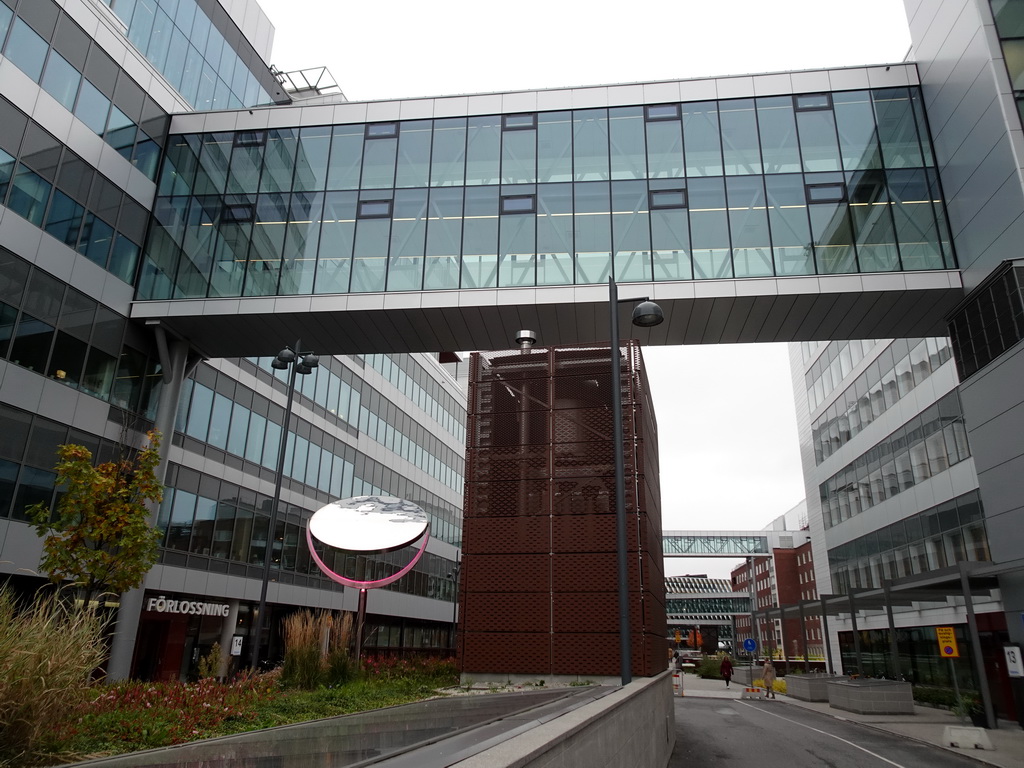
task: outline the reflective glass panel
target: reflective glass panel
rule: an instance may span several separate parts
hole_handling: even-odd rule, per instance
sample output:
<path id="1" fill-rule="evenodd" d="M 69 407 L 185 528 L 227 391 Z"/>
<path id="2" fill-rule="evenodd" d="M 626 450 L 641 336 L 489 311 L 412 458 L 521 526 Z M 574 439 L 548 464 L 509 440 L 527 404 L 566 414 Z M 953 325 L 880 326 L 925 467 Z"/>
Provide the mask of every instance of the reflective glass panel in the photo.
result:
<path id="1" fill-rule="evenodd" d="M 426 187 L 429 179 L 432 126 L 431 121 L 408 121 L 402 123 L 398 147 L 397 169 L 395 187 Z"/>
<path id="2" fill-rule="evenodd" d="M 641 181 L 629 182 L 617 182 L 612 184 L 612 227 L 615 273 L 616 280 L 624 282 L 652 280 L 650 228 L 649 224 L 647 184 Z"/>
<path id="3" fill-rule="evenodd" d="M 734 273 L 736 277 L 748 277 L 769 276 L 774 274 L 772 246 L 769 234 L 765 195 L 762 176 L 748 177 L 731 177 L 727 179 L 727 191 L 730 228 L 732 235 Z"/>
<path id="4" fill-rule="evenodd" d="M 421 290 L 423 281 L 428 189 L 422 188 L 413 190 L 398 190 L 395 195 L 393 220 L 387 279 L 387 290 L 392 291 Z M 426 173 L 426 164 L 423 169 Z"/>
<path id="5" fill-rule="evenodd" d="M 609 155 L 608 112 L 602 108 L 596 110 L 582 110 L 573 112 L 573 156 L 575 181 L 586 181 L 609 180 Z"/>
<path id="6" fill-rule="evenodd" d="M 44 76 L 41 84 L 43 88 L 69 111 L 73 109 L 79 86 L 82 79 L 81 75 L 74 67 L 55 51 L 51 51 Z"/>
<path id="7" fill-rule="evenodd" d="M 610 273 L 611 252 L 610 189 L 607 183 L 596 182 L 574 185 L 575 214 L 574 221 L 574 236 L 576 252 L 576 284 L 606 283 Z"/>
<path id="8" fill-rule="evenodd" d="M 802 168 L 792 98 L 787 96 L 763 97 L 756 99 L 757 112 L 764 173 L 786 173 L 799 172 Z"/>
<path id="9" fill-rule="evenodd" d="M 330 192 L 326 194 L 316 271 L 315 293 L 343 293 L 348 291 L 351 268 L 352 250 L 354 242 L 357 196 L 355 192 Z"/>
<path id="10" fill-rule="evenodd" d="M 434 121 L 432 158 L 431 163 L 431 186 L 459 186 L 463 184 L 497 183 L 499 135 L 496 118 L 473 118 L 467 138 L 466 119 L 452 119 Z M 468 156 L 468 177 L 467 172 L 467 152 Z"/>
<path id="11" fill-rule="evenodd" d="M 833 93 L 833 101 L 843 166 L 847 170 L 881 168 L 881 159 L 875 127 L 874 114 L 869 92 L 865 91 Z"/>
<path id="12" fill-rule="evenodd" d="M 495 287 L 497 279 L 498 189 L 494 187 L 475 187 L 466 189 L 463 234 L 462 288 L 470 288 Z"/>
<path id="13" fill-rule="evenodd" d="M 719 112 L 724 160 L 724 167 L 726 175 L 745 175 L 762 173 L 756 113 L 753 99 L 738 99 L 721 102 Z"/>
<path id="14" fill-rule="evenodd" d="M 687 176 L 719 176 L 723 174 L 721 139 L 719 126 L 718 107 L 717 102 L 695 102 L 683 105 L 683 133 Z"/>
<path id="15" fill-rule="evenodd" d="M 538 285 L 557 285 L 572 284 L 574 275 L 573 260 L 574 248 L 573 244 L 572 189 L 571 184 L 550 184 L 539 186 L 537 200 L 537 252 L 538 256 L 537 281 Z"/>
<path id="16" fill-rule="evenodd" d="M 502 122 L 498 115 L 469 118 L 469 128 L 466 134 L 466 184 L 497 184 L 499 179 L 499 168 L 501 164 Z M 449 151 L 453 157 L 457 157 L 456 135 L 443 135 L 442 139 L 453 144 Z M 456 123 L 450 123 L 446 121 L 438 121 L 442 130 L 448 131 L 459 130 Z M 453 178 L 458 174 L 444 174 L 442 178 Z"/>
<path id="17" fill-rule="evenodd" d="M 27 23 L 20 18 L 16 18 L 3 54 L 32 80 L 38 82 L 42 73 L 44 63 L 49 46 Z"/>
<path id="18" fill-rule="evenodd" d="M 459 283 L 462 224 L 463 189 L 459 188 L 435 188 L 430 191 L 426 238 L 426 255 L 423 288 L 428 289 L 458 288 Z"/>
<path id="19" fill-rule="evenodd" d="M 611 179 L 643 179 L 647 177 L 645 135 L 645 124 L 642 107 L 622 107 L 609 110 Z"/>
<path id="20" fill-rule="evenodd" d="M 572 120 L 570 112 L 553 112 L 538 114 L 538 182 L 564 182 L 572 180 Z"/>
<path id="21" fill-rule="evenodd" d="M 727 209 L 723 177 L 715 178 L 693 178 L 688 181 L 688 191 L 694 279 L 716 279 L 732 277 Z"/>

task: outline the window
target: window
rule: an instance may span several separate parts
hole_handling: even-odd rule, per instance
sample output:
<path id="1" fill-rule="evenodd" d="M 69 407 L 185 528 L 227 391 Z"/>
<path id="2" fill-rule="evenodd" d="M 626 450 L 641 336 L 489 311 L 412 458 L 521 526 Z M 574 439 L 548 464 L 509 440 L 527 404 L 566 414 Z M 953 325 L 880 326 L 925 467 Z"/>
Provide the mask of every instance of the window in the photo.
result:
<path id="1" fill-rule="evenodd" d="M 679 104 L 665 104 L 663 105 L 647 105 L 645 108 L 645 117 L 646 121 L 650 122 L 672 120 L 681 120 L 681 112 Z"/>
<path id="2" fill-rule="evenodd" d="M 795 107 L 797 111 L 828 110 L 832 109 L 831 95 L 828 93 L 819 93 L 817 94 L 800 94 L 795 96 Z"/>
<path id="3" fill-rule="evenodd" d="M 380 218 L 389 218 L 392 213 L 392 200 L 366 200 L 359 202 L 357 217 L 361 219 Z"/>
<path id="4" fill-rule="evenodd" d="M 687 197 L 685 189 L 667 189 L 665 190 L 651 190 L 649 193 L 649 204 L 651 209 L 675 209 L 687 207 Z"/>
<path id="5" fill-rule="evenodd" d="M 256 147 L 265 146 L 266 140 L 266 132 L 262 131 L 241 131 L 235 135 L 235 146 L 246 147 Z"/>
<path id="6" fill-rule="evenodd" d="M 808 204 L 819 203 L 830 203 L 843 202 L 847 199 L 846 186 L 842 183 L 826 183 L 824 184 L 809 184 L 805 185 L 806 196 Z"/>
<path id="7" fill-rule="evenodd" d="M 246 222 L 252 222 L 254 215 L 254 206 L 251 204 L 229 204 L 224 206 L 222 220 L 225 222 L 237 223 Z"/>
<path id="8" fill-rule="evenodd" d="M 522 114 L 511 114 L 503 116 L 502 128 L 506 131 L 521 130 L 534 130 L 537 126 L 537 115 L 534 113 L 526 113 Z"/>
<path id="9" fill-rule="evenodd" d="M 365 139 L 395 138 L 398 134 L 398 124 L 395 122 L 389 122 L 387 123 L 367 123 L 365 130 Z"/>
<path id="10" fill-rule="evenodd" d="M 536 213 L 536 195 L 529 195 L 508 195 L 500 197 L 500 214 L 513 214 Z"/>

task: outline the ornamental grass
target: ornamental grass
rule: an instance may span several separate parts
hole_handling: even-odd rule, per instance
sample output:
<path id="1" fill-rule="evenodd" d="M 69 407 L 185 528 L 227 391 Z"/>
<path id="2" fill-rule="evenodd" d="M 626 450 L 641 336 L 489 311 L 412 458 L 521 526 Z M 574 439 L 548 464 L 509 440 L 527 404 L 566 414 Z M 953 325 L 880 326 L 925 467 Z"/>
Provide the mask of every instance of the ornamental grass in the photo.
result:
<path id="1" fill-rule="evenodd" d="M 47 753 L 53 740 L 53 726 L 70 718 L 77 707 L 89 697 L 91 673 L 103 662 L 105 651 L 103 635 L 105 620 L 95 608 L 76 604 L 66 592 L 39 597 L 28 609 L 20 610 L 7 589 L 0 589 L 0 765 L 6 766 L 31 761 Z"/>

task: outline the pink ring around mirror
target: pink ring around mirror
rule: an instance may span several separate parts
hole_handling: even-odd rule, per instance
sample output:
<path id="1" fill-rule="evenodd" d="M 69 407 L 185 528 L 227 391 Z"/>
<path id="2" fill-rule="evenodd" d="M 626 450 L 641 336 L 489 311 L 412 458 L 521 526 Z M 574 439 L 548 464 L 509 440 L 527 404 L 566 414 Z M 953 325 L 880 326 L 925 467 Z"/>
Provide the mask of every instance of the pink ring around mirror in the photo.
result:
<path id="1" fill-rule="evenodd" d="M 321 570 L 335 582 L 361 589 L 380 587 L 392 583 L 411 571 L 424 552 L 429 538 L 429 517 L 420 507 L 406 500 L 382 496 L 360 496 L 332 502 L 319 510 L 309 519 L 306 534 L 311 556 Z M 340 575 L 328 567 L 315 551 L 314 539 L 330 546 L 345 550 L 363 552 L 386 552 L 402 548 L 422 539 L 418 550 L 410 562 L 397 572 L 383 579 L 368 581 L 355 580 Z"/>

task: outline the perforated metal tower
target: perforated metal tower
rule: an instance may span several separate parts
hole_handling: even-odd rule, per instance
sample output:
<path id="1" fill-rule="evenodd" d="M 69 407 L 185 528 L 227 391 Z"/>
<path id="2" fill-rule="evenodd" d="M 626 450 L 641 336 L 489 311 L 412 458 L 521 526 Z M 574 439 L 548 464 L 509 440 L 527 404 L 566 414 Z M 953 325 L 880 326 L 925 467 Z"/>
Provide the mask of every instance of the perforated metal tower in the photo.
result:
<path id="1" fill-rule="evenodd" d="M 471 361 L 459 648 L 462 674 L 483 679 L 493 676 L 616 676 L 620 669 L 610 363 L 609 346 L 571 346 L 473 354 Z M 632 673 L 639 676 L 655 675 L 665 668 L 667 632 L 662 558 L 657 428 L 638 342 L 622 343 L 622 376 L 630 627 L 632 634 Z"/>

